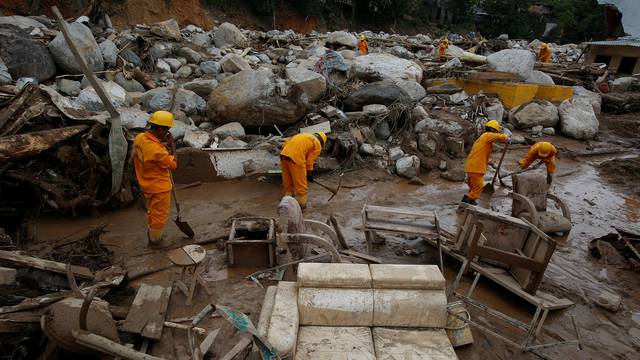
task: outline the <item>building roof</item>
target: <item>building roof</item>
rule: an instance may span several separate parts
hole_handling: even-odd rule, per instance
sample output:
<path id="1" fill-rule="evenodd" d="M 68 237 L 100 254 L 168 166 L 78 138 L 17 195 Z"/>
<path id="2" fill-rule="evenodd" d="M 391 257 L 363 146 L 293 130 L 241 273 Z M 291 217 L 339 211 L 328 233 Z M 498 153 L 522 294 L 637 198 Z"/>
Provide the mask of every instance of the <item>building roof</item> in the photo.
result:
<path id="1" fill-rule="evenodd" d="M 588 45 L 609 46 L 622 46 L 639 47 L 640 49 L 640 39 L 632 38 L 625 38 L 623 39 L 603 41 L 597 41 L 589 42 L 585 43 Z"/>

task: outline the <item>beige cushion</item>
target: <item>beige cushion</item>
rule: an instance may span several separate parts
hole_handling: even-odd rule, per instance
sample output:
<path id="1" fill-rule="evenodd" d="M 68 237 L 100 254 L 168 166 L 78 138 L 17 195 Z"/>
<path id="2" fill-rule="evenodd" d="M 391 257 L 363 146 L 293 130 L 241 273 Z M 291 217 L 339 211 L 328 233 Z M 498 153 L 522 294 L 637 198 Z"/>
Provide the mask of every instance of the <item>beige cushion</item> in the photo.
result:
<path id="1" fill-rule="evenodd" d="M 453 360 L 458 359 L 445 331 L 441 329 L 435 330 L 405 330 L 376 327 L 372 329 L 376 356 L 377 360 Z"/>
<path id="2" fill-rule="evenodd" d="M 297 305 L 297 288 L 295 282 L 289 282 L 281 281 L 278 284 L 267 334 L 267 339 L 275 348 L 281 357 L 292 357 L 295 353 L 297 338 L 299 319 Z"/>
<path id="3" fill-rule="evenodd" d="M 433 290 L 445 290 L 445 280 L 437 265 L 408 265 L 386 264 L 371 264 L 370 268 L 374 289 L 410 289 Z"/>
<path id="4" fill-rule="evenodd" d="M 277 292 L 277 286 L 268 286 L 264 297 L 261 309 L 257 328 L 258 332 L 261 336 L 267 336 L 268 330 L 269 325 L 275 301 L 275 297 Z"/>
<path id="5" fill-rule="evenodd" d="M 376 359 L 371 330 L 369 327 L 327 327 L 301 326 L 298 336 L 298 349 L 294 360 L 372 360 Z"/>
<path id="6" fill-rule="evenodd" d="M 298 294 L 298 309 L 300 316 L 300 325 L 331 326 L 372 326 L 373 320 L 373 289 L 340 289 L 318 288 L 300 288 Z"/>
<path id="7" fill-rule="evenodd" d="M 298 266 L 297 280 L 299 288 L 371 288 L 371 276 L 369 266 L 365 264 L 349 264 L 327 263 L 303 263 Z"/>
<path id="8" fill-rule="evenodd" d="M 446 325 L 447 315 L 447 302 L 444 290 L 406 290 L 374 289 L 374 307 L 373 326 L 423 327 L 432 328 L 442 328 Z"/>

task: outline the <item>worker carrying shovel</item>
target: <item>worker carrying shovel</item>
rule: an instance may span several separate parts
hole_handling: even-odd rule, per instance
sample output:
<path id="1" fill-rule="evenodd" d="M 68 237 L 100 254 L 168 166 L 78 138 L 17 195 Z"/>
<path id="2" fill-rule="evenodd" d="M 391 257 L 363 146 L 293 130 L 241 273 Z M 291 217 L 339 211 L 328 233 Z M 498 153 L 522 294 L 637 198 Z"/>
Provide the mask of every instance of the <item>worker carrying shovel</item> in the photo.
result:
<path id="1" fill-rule="evenodd" d="M 359 55 L 367 55 L 369 50 L 368 42 L 366 39 L 365 35 L 361 35 L 358 43 L 358 47 Z"/>
<path id="2" fill-rule="evenodd" d="M 508 143 L 509 139 L 506 134 L 501 133 L 501 127 L 498 121 L 494 120 L 490 120 L 485 125 L 485 131 L 476 141 L 473 145 L 465 163 L 466 181 L 469 187 L 469 192 L 462 198 L 461 202 L 473 205 L 477 205 L 477 200 L 480 196 L 483 190 L 484 183 L 483 179 L 490 161 L 493 144 L 496 142 Z"/>
<path id="3" fill-rule="evenodd" d="M 312 173 L 314 164 L 327 140 L 326 135 L 322 132 L 317 132 L 313 134 L 305 133 L 298 134 L 287 140 L 284 144 L 280 155 L 281 159 L 280 165 L 281 165 L 282 178 L 285 195 L 294 196 L 303 210 L 306 208 L 308 197 L 308 181 L 313 181 L 313 177 Z"/>
<path id="4" fill-rule="evenodd" d="M 147 207 L 148 241 L 153 245 L 161 243 L 163 236 L 164 227 L 169 217 L 172 185 L 171 176 L 169 171 L 177 169 L 176 150 L 175 143 L 169 130 L 174 124 L 173 114 L 167 111 L 157 111 L 152 114 L 149 120 L 147 131 L 136 136 L 134 142 L 134 148 L 135 152 L 134 159 L 136 176 L 140 187 L 146 197 Z M 168 149 L 161 143 L 166 141 Z"/>
<path id="5" fill-rule="evenodd" d="M 557 150 L 554 145 L 549 142 L 538 142 L 531 146 L 526 156 L 518 162 L 521 168 L 524 169 L 528 168 L 534 161 L 539 159 L 546 164 L 547 172 L 547 184 L 551 184 L 553 178 L 553 174 L 556 170 L 556 160 Z"/>

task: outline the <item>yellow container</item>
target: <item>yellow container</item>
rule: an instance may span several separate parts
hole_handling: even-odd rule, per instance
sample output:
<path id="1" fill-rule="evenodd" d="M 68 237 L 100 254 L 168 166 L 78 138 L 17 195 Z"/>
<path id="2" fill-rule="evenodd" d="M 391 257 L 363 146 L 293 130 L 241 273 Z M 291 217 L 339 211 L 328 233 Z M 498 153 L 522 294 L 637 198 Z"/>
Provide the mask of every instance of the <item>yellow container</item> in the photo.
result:
<path id="1" fill-rule="evenodd" d="M 536 94 L 535 98 L 541 100 L 545 100 L 553 102 L 560 102 L 569 99 L 573 97 L 573 88 L 568 86 L 554 85 L 538 85 L 538 90 Z"/>
<path id="2" fill-rule="evenodd" d="M 453 347 L 457 347 L 474 343 L 473 342 L 473 337 L 469 325 L 464 321 L 459 318 L 460 317 L 470 320 L 470 315 L 467 311 L 463 302 L 459 301 L 447 304 L 448 316 L 446 326 L 446 331 L 451 343 Z"/>

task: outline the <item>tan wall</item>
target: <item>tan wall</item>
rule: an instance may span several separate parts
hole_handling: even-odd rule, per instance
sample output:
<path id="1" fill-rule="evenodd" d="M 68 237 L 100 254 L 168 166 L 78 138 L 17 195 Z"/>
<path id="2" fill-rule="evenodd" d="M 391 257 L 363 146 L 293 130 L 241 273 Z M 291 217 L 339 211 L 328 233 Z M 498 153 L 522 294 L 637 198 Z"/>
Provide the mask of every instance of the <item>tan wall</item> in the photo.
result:
<path id="1" fill-rule="evenodd" d="M 623 57 L 633 57 L 640 58 L 640 47 L 624 46 L 612 46 L 590 45 L 585 58 L 585 62 L 589 64 L 593 63 L 598 55 L 613 57 L 609 65 L 609 70 L 616 73 Z M 640 60 L 638 60 L 634 69 L 633 73 L 640 73 Z"/>

